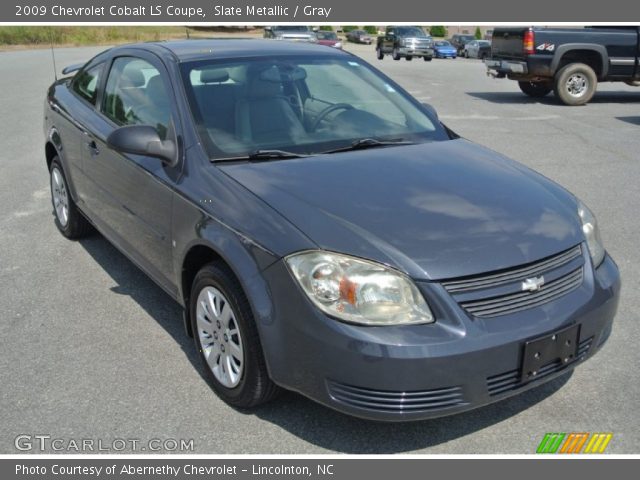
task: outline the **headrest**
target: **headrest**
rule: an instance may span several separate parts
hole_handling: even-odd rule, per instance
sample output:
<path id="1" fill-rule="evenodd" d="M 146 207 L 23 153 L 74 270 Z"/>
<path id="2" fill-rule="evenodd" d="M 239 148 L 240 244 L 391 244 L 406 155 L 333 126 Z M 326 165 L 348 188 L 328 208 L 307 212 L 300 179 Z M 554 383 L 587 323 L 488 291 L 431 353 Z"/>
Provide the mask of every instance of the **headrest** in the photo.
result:
<path id="1" fill-rule="evenodd" d="M 229 78 L 229 74 L 227 69 L 221 68 L 215 69 L 208 69 L 200 71 L 200 81 L 203 83 L 219 83 L 227 81 Z"/>
<path id="2" fill-rule="evenodd" d="M 123 86 L 125 88 L 137 87 L 141 87 L 145 85 L 146 81 L 145 77 L 141 70 L 129 69 L 131 70 L 125 70 L 124 74 L 122 78 Z"/>

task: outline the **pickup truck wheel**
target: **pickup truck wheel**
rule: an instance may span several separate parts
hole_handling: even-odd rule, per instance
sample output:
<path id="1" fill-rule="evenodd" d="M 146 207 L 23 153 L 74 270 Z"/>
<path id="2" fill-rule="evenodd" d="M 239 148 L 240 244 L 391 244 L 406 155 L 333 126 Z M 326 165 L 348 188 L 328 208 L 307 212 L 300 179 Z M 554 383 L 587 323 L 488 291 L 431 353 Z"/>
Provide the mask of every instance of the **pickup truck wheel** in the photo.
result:
<path id="1" fill-rule="evenodd" d="M 377 49 L 376 47 L 377 59 L 379 60 L 383 60 L 384 58 L 384 54 L 379 46 Z"/>
<path id="2" fill-rule="evenodd" d="M 423 59 L 424 61 L 428 62 L 432 61 L 433 57 L 431 56 L 424 56 Z"/>
<path id="3" fill-rule="evenodd" d="M 597 83 L 597 77 L 592 68 L 585 64 L 578 63 L 574 63 L 566 66 L 556 73 L 554 85 L 554 93 L 564 104 L 572 106 L 583 105 L 590 101 L 596 91 Z"/>
<path id="4" fill-rule="evenodd" d="M 92 230 L 92 226 L 80 212 L 77 207 L 70 193 L 67 185 L 67 181 L 58 157 L 53 158 L 50 169 L 50 176 L 51 196 L 54 213 L 55 224 L 59 231 L 66 237 L 70 239 L 79 239 L 89 234 Z"/>
<path id="5" fill-rule="evenodd" d="M 413 57 L 411 56 L 407 56 L 405 57 L 406 61 L 412 61 Z"/>
<path id="6" fill-rule="evenodd" d="M 225 263 L 213 262 L 204 266 L 197 274 L 192 285 L 189 305 L 195 343 L 205 370 L 207 379 L 218 396 L 230 405 L 240 408 L 250 408 L 264 403 L 275 397 L 280 390 L 269 378 L 257 329 L 248 300 L 237 279 Z"/>
<path id="7" fill-rule="evenodd" d="M 519 81 L 518 84 L 522 92 L 531 97 L 536 98 L 540 98 L 545 96 L 552 91 L 552 86 L 546 83 L 540 82 Z"/>
<path id="8" fill-rule="evenodd" d="M 401 57 L 399 53 L 397 48 L 394 47 L 392 53 L 392 58 L 397 61 L 401 59 Z"/>

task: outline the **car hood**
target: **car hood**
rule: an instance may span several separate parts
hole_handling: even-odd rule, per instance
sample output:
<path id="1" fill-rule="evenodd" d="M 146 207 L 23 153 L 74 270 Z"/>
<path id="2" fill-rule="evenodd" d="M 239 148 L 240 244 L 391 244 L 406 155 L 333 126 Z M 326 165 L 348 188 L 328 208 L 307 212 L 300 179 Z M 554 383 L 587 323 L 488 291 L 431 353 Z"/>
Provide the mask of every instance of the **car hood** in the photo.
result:
<path id="1" fill-rule="evenodd" d="M 444 279 L 476 274 L 524 264 L 552 255 L 583 241 L 574 197 L 555 183 L 517 163 L 492 151 L 463 139 L 414 145 L 378 148 L 296 159 L 256 163 L 221 164 L 222 170 L 278 211 L 321 248 L 371 259 L 399 268 L 417 279 Z"/>

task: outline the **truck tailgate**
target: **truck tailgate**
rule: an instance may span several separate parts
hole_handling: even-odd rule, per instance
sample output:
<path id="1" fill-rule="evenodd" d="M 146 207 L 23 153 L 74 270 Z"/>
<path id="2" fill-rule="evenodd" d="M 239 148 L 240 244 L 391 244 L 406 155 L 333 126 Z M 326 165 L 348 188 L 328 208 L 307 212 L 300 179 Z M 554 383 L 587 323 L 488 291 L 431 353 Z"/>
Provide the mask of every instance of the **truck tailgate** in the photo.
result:
<path id="1" fill-rule="evenodd" d="M 526 27 L 503 27 L 499 28 L 495 28 L 492 37 L 492 58 L 519 60 L 525 59 L 523 45 L 524 35 L 528 28 Z"/>

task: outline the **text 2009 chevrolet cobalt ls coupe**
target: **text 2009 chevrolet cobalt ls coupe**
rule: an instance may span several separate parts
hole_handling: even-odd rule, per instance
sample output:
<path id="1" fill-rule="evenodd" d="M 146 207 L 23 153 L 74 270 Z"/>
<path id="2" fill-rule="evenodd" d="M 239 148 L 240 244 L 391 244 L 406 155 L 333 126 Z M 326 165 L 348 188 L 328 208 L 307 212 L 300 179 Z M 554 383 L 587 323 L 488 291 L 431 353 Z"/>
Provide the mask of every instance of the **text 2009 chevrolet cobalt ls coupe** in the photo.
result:
<path id="1" fill-rule="evenodd" d="M 442 125 L 430 107 L 419 103 L 394 82 L 356 56 L 319 46 L 258 40 L 209 40 L 133 45 L 108 50 L 50 88 L 45 107 L 46 150 L 56 225 L 65 236 L 76 239 L 95 227 L 184 307 L 186 329 L 193 336 L 214 391 L 230 404 L 250 408 L 273 397 L 281 385 L 348 414 L 383 420 L 419 419 L 455 413 L 510 396 L 561 374 L 595 353 L 608 338 L 617 306 L 620 281 L 617 267 L 604 250 L 594 216 L 580 201 L 556 184 L 517 163 L 459 137 Z"/>

